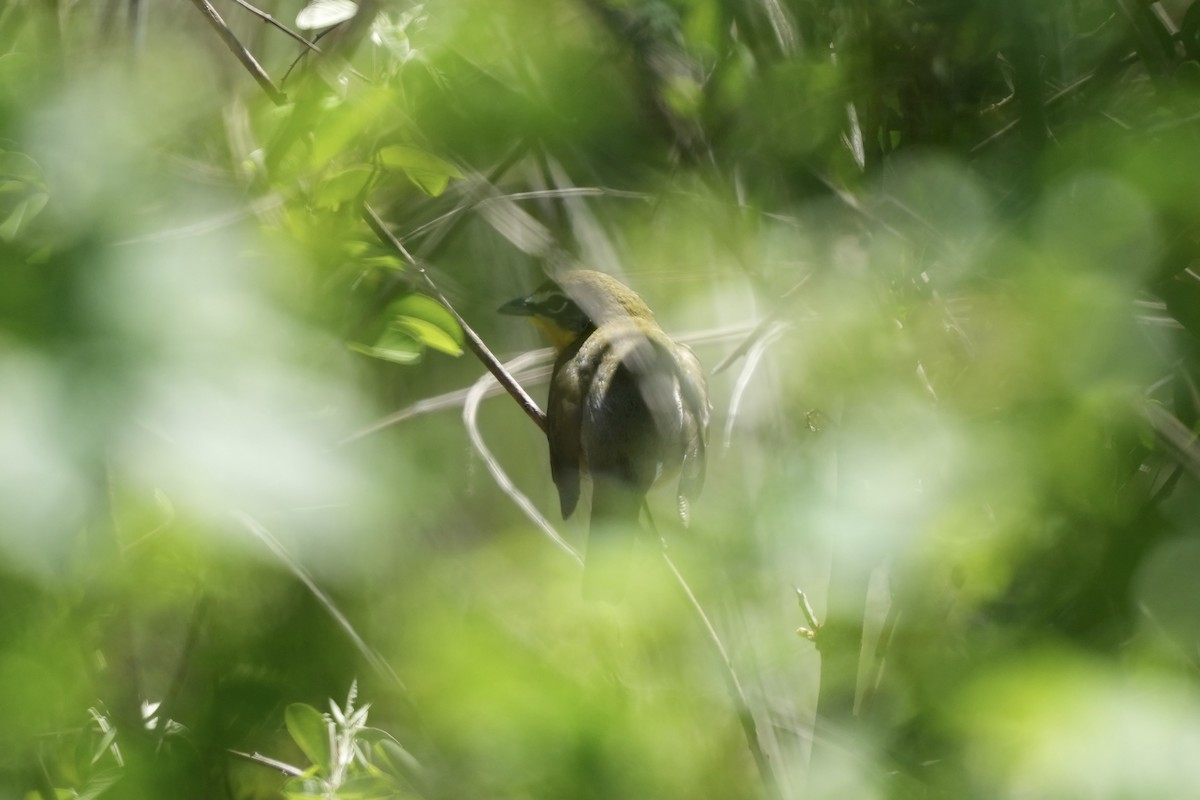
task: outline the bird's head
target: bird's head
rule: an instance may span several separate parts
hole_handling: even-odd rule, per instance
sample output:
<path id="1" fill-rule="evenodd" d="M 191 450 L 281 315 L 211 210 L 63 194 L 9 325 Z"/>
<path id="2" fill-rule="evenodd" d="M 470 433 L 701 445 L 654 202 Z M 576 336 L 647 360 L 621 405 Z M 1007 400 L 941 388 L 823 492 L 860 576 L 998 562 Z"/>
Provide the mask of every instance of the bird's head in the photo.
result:
<path id="1" fill-rule="evenodd" d="M 589 270 L 575 270 L 563 274 L 556 280 L 546 281 L 532 293 L 509 302 L 499 308 L 498 313 L 530 317 L 558 351 L 563 350 L 585 333 L 603 324 L 629 318 L 653 322 L 653 314 L 639 296 L 623 284 L 606 274 Z"/>

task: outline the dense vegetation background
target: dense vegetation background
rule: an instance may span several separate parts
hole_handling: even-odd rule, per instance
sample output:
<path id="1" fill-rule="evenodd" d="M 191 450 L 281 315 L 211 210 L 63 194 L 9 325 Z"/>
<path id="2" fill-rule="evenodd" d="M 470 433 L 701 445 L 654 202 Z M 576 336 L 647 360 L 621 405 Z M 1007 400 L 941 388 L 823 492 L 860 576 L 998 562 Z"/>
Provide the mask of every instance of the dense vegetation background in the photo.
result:
<path id="1" fill-rule="evenodd" d="M 1153 798 L 1200 796 L 1200 443 L 1200 225 L 1200 6 L 1189 2 L 976 0 L 522 0 L 185 2 L 8 0 L 0 23 L 0 798 L 135 797 Z M 674 523 L 669 496 L 651 503 L 668 558 L 647 534 L 623 608 L 583 602 L 577 560 L 587 514 L 561 523 L 538 428 L 493 384 L 447 303 L 504 360 L 542 346 L 533 330 L 493 312 L 554 268 L 579 263 L 623 276 L 709 368 L 714 411 L 708 482 L 689 531 Z M 544 352 L 511 367 L 540 401 L 548 362 Z M 534 518 L 540 511 L 568 545 L 560 548 Z"/>

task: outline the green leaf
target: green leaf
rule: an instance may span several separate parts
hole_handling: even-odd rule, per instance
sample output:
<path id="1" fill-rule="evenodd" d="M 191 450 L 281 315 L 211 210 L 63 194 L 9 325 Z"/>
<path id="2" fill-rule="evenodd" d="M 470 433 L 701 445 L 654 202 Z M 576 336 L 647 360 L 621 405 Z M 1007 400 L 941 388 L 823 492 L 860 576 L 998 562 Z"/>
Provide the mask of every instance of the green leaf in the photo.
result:
<path id="1" fill-rule="evenodd" d="M 390 125 L 395 113 L 395 97 L 384 87 L 369 86 L 357 89 L 344 99 L 334 95 L 324 96 L 320 102 L 322 106 L 331 106 L 328 113 L 320 115 L 319 122 L 312 130 L 302 169 L 325 170 L 336 159 L 346 157 L 348 153 L 356 152 L 363 138 L 382 124 Z"/>
<path id="2" fill-rule="evenodd" d="M 313 199 L 315 207 L 333 209 L 360 196 L 374 172 L 372 168 L 365 166 L 355 166 L 333 174 L 322 182 L 315 193 Z"/>
<path id="3" fill-rule="evenodd" d="M 328 722 L 318 710 L 306 704 L 295 703 L 288 706 L 285 711 L 285 721 L 289 734 L 305 754 L 319 770 L 321 774 L 328 775 L 331 769 L 332 759 L 332 747 Z"/>
<path id="4" fill-rule="evenodd" d="M 405 318 L 396 321 L 395 326 L 415 339 L 422 344 L 440 352 L 455 356 L 462 355 L 462 349 L 447 332 L 426 321 L 413 318 Z"/>
<path id="5" fill-rule="evenodd" d="M 403 331 L 424 345 L 444 353 L 456 356 L 461 355 L 464 338 L 462 330 L 455 318 L 443 305 L 425 295 L 413 293 L 405 296 L 390 304 L 387 311 L 389 326 Z"/>
<path id="6" fill-rule="evenodd" d="M 426 151 L 408 146 L 394 145 L 382 149 L 379 153 L 380 162 L 388 169 L 403 171 L 414 184 L 428 195 L 435 197 L 440 195 L 445 189 L 450 178 L 462 178 L 462 172 L 452 164 Z"/>
<path id="7" fill-rule="evenodd" d="M 296 26 L 301 29 L 312 29 L 328 27 L 352 19 L 356 14 L 359 6 L 351 0 L 314 0 L 297 14 L 296 21 Z"/>
<path id="8" fill-rule="evenodd" d="M 400 364 L 410 364 L 419 361 L 424 351 L 423 346 L 409 334 L 389 326 L 381 335 L 374 345 L 352 342 L 348 345 L 351 350 L 372 357 Z"/>

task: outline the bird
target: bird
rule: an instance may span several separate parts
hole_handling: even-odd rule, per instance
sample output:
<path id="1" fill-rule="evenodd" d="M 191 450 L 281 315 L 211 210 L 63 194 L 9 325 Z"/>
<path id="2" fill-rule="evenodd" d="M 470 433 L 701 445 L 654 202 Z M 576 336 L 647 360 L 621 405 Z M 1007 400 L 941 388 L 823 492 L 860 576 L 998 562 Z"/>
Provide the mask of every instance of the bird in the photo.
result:
<path id="1" fill-rule="evenodd" d="M 668 337 L 643 299 L 625 284 L 600 271 L 576 269 L 563 272 L 531 292 L 499 307 L 502 314 L 530 317 L 556 350 L 547 402 L 546 427 L 551 475 L 558 492 L 563 519 L 569 518 L 579 502 L 583 475 L 591 479 L 592 499 L 583 581 L 584 597 L 619 602 L 644 499 L 653 485 L 677 479 L 678 510 L 685 525 L 690 521 L 691 505 L 704 484 L 710 406 L 703 368 L 692 350 Z"/>

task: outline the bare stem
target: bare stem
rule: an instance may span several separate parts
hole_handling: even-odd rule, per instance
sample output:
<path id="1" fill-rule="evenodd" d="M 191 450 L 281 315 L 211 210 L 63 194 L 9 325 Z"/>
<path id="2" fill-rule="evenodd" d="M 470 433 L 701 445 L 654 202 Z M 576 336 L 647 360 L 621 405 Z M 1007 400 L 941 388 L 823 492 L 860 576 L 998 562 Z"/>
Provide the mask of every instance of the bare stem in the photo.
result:
<path id="1" fill-rule="evenodd" d="M 286 95 L 277 87 L 263 68 L 254 57 L 240 42 L 213 6 L 206 0 L 191 0 L 192 4 L 201 11 L 222 40 L 276 105 L 284 105 L 287 101 Z"/>
<path id="2" fill-rule="evenodd" d="M 663 561 L 684 593 L 705 629 L 712 644 L 725 668 L 724 672 L 731 697 L 736 707 L 737 715 L 747 741 L 748 746 L 769 796 L 776 799 L 781 795 L 769 760 L 761 744 L 756 723 L 743 688 L 732 661 L 716 629 L 690 586 L 669 555 L 664 544 L 661 554 Z"/>
<path id="3" fill-rule="evenodd" d="M 782 295 L 773 311 L 761 320 L 744 340 L 719 363 L 712 369 L 714 376 L 727 368 L 735 361 L 748 353 L 758 340 L 765 338 L 781 315 L 788 307 L 789 303 L 812 276 L 810 272 Z"/>
<path id="4" fill-rule="evenodd" d="M 380 239 L 394 248 L 419 274 L 431 293 L 453 316 L 463 330 L 467 345 L 488 370 L 543 432 L 546 428 L 545 415 L 534 401 L 515 380 L 452 305 L 429 275 L 423 264 L 409 252 L 399 238 L 395 236 L 369 204 L 363 203 L 363 218 Z"/>
<path id="5" fill-rule="evenodd" d="M 378 651 L 368 645 L 349 620 L 328 595 L 320 587 L 311 575 L 261 523 L 245 512 L 235 511 L 233 515 L 237 520 L 242 525 L 264 544 L 312 594 L 343 631 L 361 654 L 376 672 L 390 680 L 407 695 L 408 690 L 404 683 Z"/>
<path id="6" fill-rule="evenodd" d="M 303 775 L 305 771 L 293 765 L 257 753 L 248 753 L 232 749 L 227 749 L 227 752 L 238 757 L 275 769 L 284 774 L 295 777 Z"/>
<path id="7" fill-rule="evenodd" d="M 463 419 L 473 446 L 483 460 L 497 485 L 548 538 L 579 565 L 584 563 L 579 552 L 561 537 L 550 523 L 526 496 L 518 490 L 484 442 L 477 423 L 479 405 L 487 395 L 490 388 L 494 385 L 493 376 L 483 375 L 468 392 L 463 411 Z M 524 354 L 505 365 L 515 372 L 544 357 L 544 353 L 539 350 Z"/>
<path id="8" fill-rule="evenodd" d="M 313 42 L 307 39 L 278 20 L 268 13 L 263 11 L 252 5 L 244 0 L 235 0 L 233 1 L 267 23 L 275 27 L 297 41 L 303 44 L 309 49 L 317 53 L 322 53 L 321 49 Z"/>

